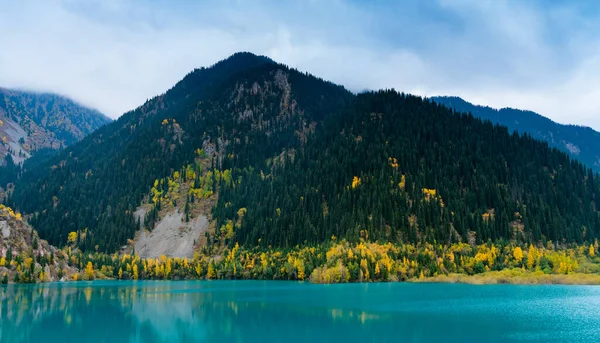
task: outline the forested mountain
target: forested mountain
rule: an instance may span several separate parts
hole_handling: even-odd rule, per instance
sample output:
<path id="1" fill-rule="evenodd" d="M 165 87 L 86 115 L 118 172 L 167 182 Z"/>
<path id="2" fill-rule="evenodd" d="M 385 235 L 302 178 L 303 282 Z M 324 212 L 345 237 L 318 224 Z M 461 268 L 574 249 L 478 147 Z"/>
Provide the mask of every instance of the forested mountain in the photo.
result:
<path id="1" fill-rule="evenodd" d="M 246 214 L 236 237 L 243 243 L 251 244 L 261 240 L 261 245 L 292 246 L 307 241 L 314 244 L 333 235 L 353 240 L 367 236 L 371 239 L 389 241 L 422 241 L 446 243 L 474 240 L 481 243 L 488 240 L 509 239 L 532 241 L 548 240 L 578 242 L 598 236 L 598 177 L 580 163 L 572 161 L 563 153 L 527 136 L 510 135 L 506 128 L 486 123 L 469 115 L 456 114 L 444 107 L 420 98 L 390 91 L 357 95 L 350 108 L 317 132 L 307 145 L 281 163 L 274 163 L 261 172 L 268 176 L 263 179 L 258 172 L 242 172 L 242 183 L 234 188 L 223 188 L 215 212 L 220 220 L 235 220 L 237 208 L 246 208 Z"/>
<path id="2" fill-rule="evenodd" d="M 41 235 L 54 244 L 65 242 L 68 232 L 89 228 L 88 238 L 83 245 L 88 248 L 98 245 L 101 249 L 114 250 L 132 236 L 137 227 L 132 214 L 156 178 L 169 175 L 171 171 L 194 159 L 196 149 L 201 148 L 208 142 L 215 142 L 218 157 L 226 146 L 236 146 L 238 166 L 263 165 L 266 158 L 280 153 L 282 149 L 297 145 L 313 128 L 313 124 L 351 99 L 351 94 L 342 88 L 277 64 L 266 58 L 246 53 L 240 53 L 211 67 L 194 70 L 165 94 L 155 97 L 135 110 L 125 114 L 116 121 L 99 129 L 75 145 L 66 149 L 43 166 L 25 173 L 16 187 L 12 201 L 23 211 L 35 214 L 31 221 Z"/>
<path id="3" fill-rule="evenodd" d="M 390 90 L 354 95 L 344 88 L 249 53 L 239 53 L 208 68 L 194 70 L 171 89 L 64 150 L 41 167 L 25 172 L 8 203 L 31 215 L 31 223 L 50 244 L 64 245 L 69 232 L 85 232 L 78 246 L 90 250 L 116 251 L 140 227 L 132 214 L 153 188 L 171 186 L 156 179 L 165 178 L 193 163 L 200 148 L 210 159 L 211 185 L 218 198 L 212 212 L 217 227 L 209 241 L 222 241 L 229 245 L 289 247 L 326 241 L 333 237 L 398 242 L 479 243 L 491 240 L 590 242 L 600 235 L 599 205 L 600 181 L 592 171 L 562 152 L 532 138 L 509 133 L 508 129 L 456 112 L 428 100 Z M 179 176 L 167 180 L 174 183 Z"/>
<path id="4" fill-rule="evenodd" d="M 516 131 L 520 133 L 526 133 L 537 139 L 545 141 L 551 146 L 556 147 L 582 162 L 598 173 L 600 169 L 600 133 L 588 127 L 573 125 L 565 125 L 557 123 L 535 112 L 508 108 L 496 109 L 485 106 L 474 105 L 458 97 L 448 97 L 431 97 L 432 100 L 461 112 L 472 113 L 475 117 L 508 127 L 511 132 Z"/>

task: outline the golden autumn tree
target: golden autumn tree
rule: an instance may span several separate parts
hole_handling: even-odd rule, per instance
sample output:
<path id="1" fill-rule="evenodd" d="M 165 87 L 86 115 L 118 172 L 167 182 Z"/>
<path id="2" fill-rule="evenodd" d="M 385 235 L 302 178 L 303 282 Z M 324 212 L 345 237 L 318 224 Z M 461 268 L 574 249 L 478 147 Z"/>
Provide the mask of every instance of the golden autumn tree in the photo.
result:
<path id="1" fill-rule="evenodd" d="M 404 191 L 406 186 L 406 178 L 404 174 L 401 176 L 401 180 L 398 185 L 401 190 Z"/>
<path id="2" fill-rule="evenodd" d="M 352 182 L 351 186 L 353 189 L 357 187 L 361 184 L 361 180 L 358 176 L 354 176 Z"/>
<path id="3" fill-rule="evenodd" d="M 369 274 L 368 263 L 366 259 L 361 259 L 360 265 L 361 269 L 363 272 L 363 277 L 365 281 L 368 281 L 369 279 Z"/>
<path id="4" fill-rule="evenodd" d="M 531 244 L 530 245 L 528 250 L 527 259 L 527 267 L 531 270 L 534 266 L 538 257 L 538 252 L 536 248 Z"/>
<path id="5" fill-rule="evenodd" d="M 172 269 L 171 263 L 171 259 L 169 257 L 166 261 L 165 265 L 164 278 L 167 279 L 170 277 Z"/>
<path id="6" fill-rule="evenodd" d="M 235 233 L 233 223 L 233 221 L 229 220 L 221 227 L 221 231 L 223 234 L 225 239 L 231 239 L 234 237 Z"/>
<path id="7" fill-rule="evenodd" d="M 72 244 L 76 243 L 78 236 L 77 232 L 70 232 L 68 235 L 68 241 L 71 245 Z"/>
<path id="8" fill-rule="evenodd" d="M 590 257 L 594 257 L 595 255 L 595 248 L 593 244 L 590 244 L 589 249 L 589 255 Z"/>
<path id="9" fill-rule="evenodd" d="M 522 262 L 524 256 L 523 252 L 521 248 L 517 246 L 513 250 L 513 256 L 515 260 L 517 263 L 521 263 L 521 260 Z"/>
<path id="10" fill-rule="evenodd" d="M 214 279 L 216 275 L 215 276 L 215 271 L 213 262 L 211 261 L 208 266 L 207 277 L 209 279 Z"/>
<path id="11" fill-rule="evenodd" d="M 88 261 L 88 262 L 85 269 L 85 274 L 88 280 L 93 280 L 94 278 L 94 270 L 93 265 L 91 261 Z"/>

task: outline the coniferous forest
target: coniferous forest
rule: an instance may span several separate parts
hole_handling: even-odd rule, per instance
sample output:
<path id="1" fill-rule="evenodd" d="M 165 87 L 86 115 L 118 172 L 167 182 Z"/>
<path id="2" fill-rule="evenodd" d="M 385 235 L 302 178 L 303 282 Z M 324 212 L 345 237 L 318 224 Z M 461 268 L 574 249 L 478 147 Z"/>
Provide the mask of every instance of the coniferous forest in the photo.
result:
<path id="1" fill-rule="evenodd" d="M 215 247 L 252 251 L 274 249 L 300 249 L 316 247 L 324 252 L 341 241 L 344 257 L 364 243 L 427 246 L 445 256 L 445 247 L 461 244 L 508 247 L 506 265 L 515 264 L 514 246 L 566 247 L 591 245 L 600 235 L 600 178 L 588 168 L 558 150 L 528 136 L 509 132 L 507 128 L 460 113 L 422 98 L 389 90 L 354 94 L 334 84 L 249 53 L 239 53 L 208 68 L 196 69 L 170 89 L 55 155 L 25 168 L 5 202 L 27 215 L 41 237 L 56 246 L 73 246 L 68 234 L 78 232 L 77 248 L 84 252 L 116 253 L 142 225 L 133 215 L 140 204 L 151 201 L 157 209 L 151 218 L 154 223 L 163 198 L 151 198 L 151 188 L 167 184 L 156 180 L 168 177 L 194 163 L 200 149 L 211 171 L 210 193 L 217 197 L 210 213 L 215 229 L 207 233 L 204 254 L 215 253 Z M 188 202 L 199 200 L 202 196 L 192 192 L 183 201 Z M 205 261 L 202 269 L 205 276 L 211 262 Z M 320 265 L 316 259 L 311 270 Z M 138 260 L 138 268 L 147 268 Z"/>

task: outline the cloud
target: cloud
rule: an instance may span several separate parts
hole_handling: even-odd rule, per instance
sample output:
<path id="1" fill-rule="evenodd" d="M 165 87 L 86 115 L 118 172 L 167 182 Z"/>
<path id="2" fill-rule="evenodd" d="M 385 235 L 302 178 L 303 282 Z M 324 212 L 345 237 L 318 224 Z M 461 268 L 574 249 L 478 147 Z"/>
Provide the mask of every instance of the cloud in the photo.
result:
<path id="1" fill-rule="evenodd" d="M 352 90 L 389 88 L 426 95 L 458 95 L 475 102 L 496 107 L 508 106 L 534 110 L 555 120 L 592 126 L 599 129 L 600 83 L 595 76 L 600 72 L 599 15 L 590 9 L 588 2 L 496 0 L 378 1 L 339 0 L 325 1 L 259 1 L 123 0 L 87 1 L 65 0 L 6 1 L 0 15 L 0 82 L 2 86 L 55 92 L 66 95 L 115 117 L 169 88 L 193 68 L 210 65 L 237 51 L 248 51 L 269 56 L 278 61 L 344 85 Z"/>

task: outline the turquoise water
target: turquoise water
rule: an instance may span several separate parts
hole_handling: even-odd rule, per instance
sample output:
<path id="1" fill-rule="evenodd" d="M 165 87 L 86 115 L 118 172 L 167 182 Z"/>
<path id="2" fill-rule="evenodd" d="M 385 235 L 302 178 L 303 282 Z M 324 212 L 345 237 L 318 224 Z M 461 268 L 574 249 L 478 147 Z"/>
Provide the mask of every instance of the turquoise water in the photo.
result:
<path id="1" fill-rule="evenodd" d="M 6 286 L 0 287 L 0 342 L 307 342 L 425 342 L 429 341 L 460 342 L 554 341 L 567 342 L 600 341 L 600 287 L 576 286 L 544 286 L 420 284 L 397 283 L 373 284 L 315 285 L 305 283 L 245 281 L 135 282 L 100 281 L 89 283 L 77 283 Z"/>

